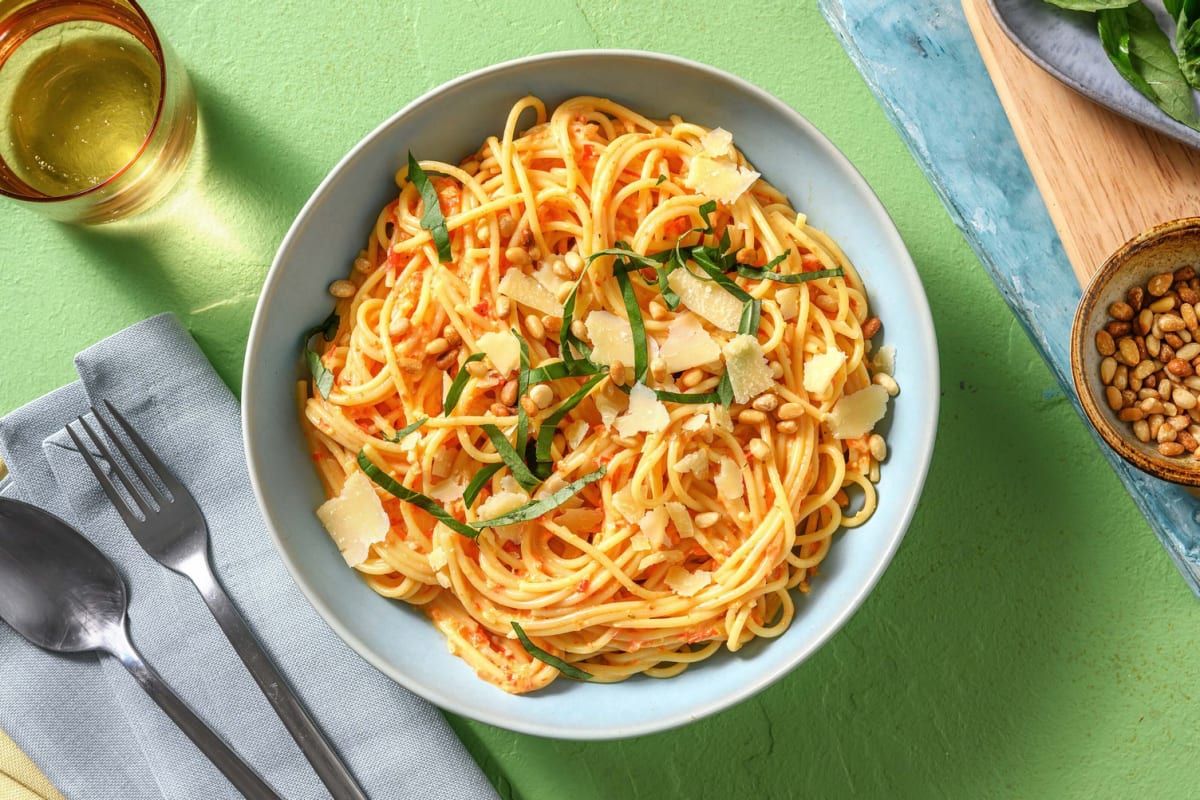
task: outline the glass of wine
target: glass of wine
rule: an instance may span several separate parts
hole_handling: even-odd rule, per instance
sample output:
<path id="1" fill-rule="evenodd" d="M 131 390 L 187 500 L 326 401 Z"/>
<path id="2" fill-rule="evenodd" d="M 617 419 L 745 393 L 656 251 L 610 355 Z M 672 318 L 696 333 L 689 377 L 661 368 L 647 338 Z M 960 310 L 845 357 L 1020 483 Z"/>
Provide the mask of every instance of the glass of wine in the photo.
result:
<path id="1" fill-rule="evenodd" d="M 167 194 L 182 173 L 195 139 L 197 111 L 189 76 L 135 0 L 0 0 L 0 194 L 28 203 L 50 218 L 66 222 L 93 224 L 124 218 L 149 208 Z"/>

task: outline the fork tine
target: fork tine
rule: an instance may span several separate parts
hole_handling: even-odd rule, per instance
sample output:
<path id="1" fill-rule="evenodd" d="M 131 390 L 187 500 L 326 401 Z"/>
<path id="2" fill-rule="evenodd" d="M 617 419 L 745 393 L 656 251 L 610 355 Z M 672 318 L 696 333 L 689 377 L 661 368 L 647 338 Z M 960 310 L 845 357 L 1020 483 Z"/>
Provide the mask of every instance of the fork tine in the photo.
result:
<path id="1" fill-rule="evenodd" d="M 67 424 L 66 431 L 75 444 L 78 451 L 84 458 L 105 493 L 128 527 L 133 528 L 142 522 L 131 510 L 124 498 L 103 470 L 75 431 L 71 424 Z M 88 429 L 89 437 L 94 439 L 92 432 Z M 122 474 L 114 467 L 114 471 L 120 476 Z M 79 418 L 78 422 L 83 422 L 83 418 Z"/>
<path id="2" fill-rule="evenodd" d="M 161 508 L 167 502 L 167 498 L 131 455 L 122 440 L 94 406 L 91 411 L 104 430 L 108 437 L 116 446 L 125 460 L 132 468 L 155 502 Z M 105 401 L 108 411 L 116 416 L 124 432 L 128 435 L 132 429 L 126 422 L 117 415 L 115 409 Z M 151 462 L 151 466 L 155 468 L 152 460 L 147 455 L 147 449 L 141 442 L 134 442 L 141 455 Z"/>
<path id="3" fill-rule="evenodd" d="M 180 495 L 187 495 L 187 491 L 171 470 L 161 461 L 153 450 L 142 438 L 135 429 L 106 398 L 102 401 L 106 409 L 119 424 L 122 430 L 129 438 L 141 455 L 155 472 L 160 481 L 176 500 L 180 499 Z"/>

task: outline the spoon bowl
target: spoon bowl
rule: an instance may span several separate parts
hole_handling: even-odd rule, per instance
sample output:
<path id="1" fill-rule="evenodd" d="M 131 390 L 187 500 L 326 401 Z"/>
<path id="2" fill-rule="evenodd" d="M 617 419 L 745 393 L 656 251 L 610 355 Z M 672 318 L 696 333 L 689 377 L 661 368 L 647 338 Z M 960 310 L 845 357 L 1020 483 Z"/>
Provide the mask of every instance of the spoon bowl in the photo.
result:
<path id="1" fill-rule="evenodd" d="M 108 649 L 114 631 L 124 632 L 127 604 L 126 586 L 113 565 L 89 540 L 78 534 L 63 521 L 36 507 L 18 501 L 6 500 L 0 504 L 0 617 L 30 642 L 42 648 L 59 652 L 78 652 Z"/>
<path id="2" fill-rule="evenodd" d="M 43 509 L 8 498 L 0 498 L 0 618 L 33 644 L 57 652 L 105 651 L 118 658 L 139 684 L 248 800 L 279 800 L 278 795 L 208 727 L 143 659 L 128 637 L 126 585 L 111 561 L 74 527 Z"/>

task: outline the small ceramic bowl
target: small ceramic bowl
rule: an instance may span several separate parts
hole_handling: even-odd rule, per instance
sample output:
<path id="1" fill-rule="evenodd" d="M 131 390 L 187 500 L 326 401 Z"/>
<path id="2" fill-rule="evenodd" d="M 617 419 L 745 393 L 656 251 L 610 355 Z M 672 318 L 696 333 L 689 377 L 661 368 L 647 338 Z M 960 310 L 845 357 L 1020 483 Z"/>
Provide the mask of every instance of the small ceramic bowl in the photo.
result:
<path id="1" fill-rule="evenodd" d="M 1172 456 L 1162 454 L 1155 439 L 1143 443 L 1135 435 L 1132 422 L 1121 420 L 1106 398 L 1107 387 L 1102 377 L 1103 356 L 1097 346 L 1097 335 L 1112 319 L 1110 308 L 1114 302 L 1126 301 L 1128 291 L 1136 285 L 1145 288 L 1153 277 L 1193 266 L 1200 275 L 1200 217 L 1171 221 L 1152 228 L 1136 236 L 1111 255 L 1095 275 L 1084 292 L 1074 318 L 1071 339 L 1071 367 L 1077 392 L 1087 417 L 1107 444 L 1125 460 L 1139 469 L 1167 481 L 1190 486 L 1200 486 L 1200 460 L 1193 459 L 1190 453 Z M 1131 335 L 1137 337 L 1137 317 L 1135 313 Z M 1146 292 L 1145 305 L 1157 299 Z M 1168 313 L 1180 315 L 1179 307 Z M 1113 356 L 1120 362 L 1119 352 Z M 1200 392 L 1188 392 L 1199 397 Z"/>

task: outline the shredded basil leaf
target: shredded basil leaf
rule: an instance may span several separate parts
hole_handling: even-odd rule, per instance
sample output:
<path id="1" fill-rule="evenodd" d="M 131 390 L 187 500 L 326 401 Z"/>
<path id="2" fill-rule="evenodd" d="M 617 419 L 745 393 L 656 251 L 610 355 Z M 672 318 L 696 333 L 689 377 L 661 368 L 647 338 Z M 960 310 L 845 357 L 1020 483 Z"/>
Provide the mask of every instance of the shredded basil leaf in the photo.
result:
<path id="1" fill-rule="evenodd" d="M 704 228 L 699 231 L 705 234 L 709 234 L 713 233 L 713 227 L 709 216 L 717 211 L 717 203 L 713 200 L 709 200 L 698 207 L 698 211 L 705 224 Z"/>
<path id="2" fill-rule="evenodd" d="M 417 189 L 422 199 L 424 207 L 420 225 L 431 234 L 437 250 L 439 263 L 451 263 L 452 255 L 448 231 L 437 193 L 427 175 L 410 151 L 408 155 L 409 178 Z"/>
<path id="3" fill-rule="evenodd" d="M 423 417 L 415 422 L 411 423 L 396 431 L 392 437 L 383 437 L 388 441 L 394 443 L 398 443 L 410 434 L 422 426 L 428 421 L 428 417 Z"/>
<path id="4" fill-rule="evenodd" d="M 820 278 L 840 277 L 844 276 L 844 270 L 840 268 L 818 270 L 809 272 L 784 274 L 770 271 L 767 267 L 759 268 L 740 265 L 737 269 L 737 274 L 742 277 L 759 280 L 768 280 L 788 284 L 796 284 Z"/>
<path id="5" fill-rule="evenodd" d="M 509 468 L 517 482 L 527 491 L 531 491 L 539 485 L 540 479 L 533 474 L 524 462 L 522 457 L 509 441 L 504 433 L 499 430 L 495 425 L 486 424 L 481 426 L 505 464 Z"/>
<path id="6" fill-rule="evenodd" d="M 518 379 L 518 387 L 517 410 L 518 421 L 515 446 L 516 452 L 524 452 L 528 438 L 529 422 L 528 415 L 520 401 L 527 393 L 529 384 L 530 360 L 528 344 L 515 328 L 510 331 L 518 339 L 520 350 L 520 355 Z"/>
<path id="7" fill-rule="evenodd" d="M 761 300 L 753 299 L 744 305 L 742 313 L 739 321 L 738 334 L 756 335 L 761 323 Z"/>
<path id="8" fill-rule="evenodd" d="M 359 451 L 357 462 L 364 473 L 386 491 L 401 500 L 422 509 L 456 532 L 469 538 L 477 538 L 479 531 L 455 518 L 430 497 L 402 485 L 373 463 L 363 451 Z"/>
<path id="9" fill-rule="evenodd" d="M 646 374 L 648 370 L 648 348 L 646 337 L 645 325 L 633 286 L 627 273 L 615 273 L 622 296 L 632 333 L 632 340 L 634 355 L 634 370 L 635 380 L 644 383 Z"/>
<path id="10" fill-rule="evenodd" d="M 479 493 L 491 479 L 504 465 L 503 463 L 491 463 L 479 470 L 468 484 L 464 490 L 463 497 L 464 503 L 468 508 L 472 506 Z"/>
<path id="11" fill-rule="evenodd" d="M 566 415 L 582 401 L 592 390 L 599 383 L 605 378 L 605 374 L 601 373 L 593 376 L 574 393 L 565 400 L 549 415 L 542 421 L 537 437 L 535 455 L 535 473 L 542 479 L 548 478 L 551 471 L 550 459 L 553 437 L 558 425 Z"/>
<path id="12" fill-rule="evenodd" d="M 530 656 L 555 668 L 566 677 L 583 681 L 591 680 L 594 676 L 590 673 L 580 669 L 534 645 L 517 621 L 512 621 L 511 624 L 520 642 Z"/>
<path id="13" fill-rule="evenodd" d="M 605 372 L 604 368 L 585 360 L 575 360 L 571 361 L 559 361 L 544 365 L 529 371 L 528 376 L 528 383 L 532 385 L 568 377 L 585 377 Z"/>
<path id="14" fill-rule="evenodd" d="M 607 468 L 601 468 L 582 477 L 540 500 L 530 502 L 512 511 L 494 518 L 470 522 L 471 527 L 481 530 L 485 528 L 508 525 L 535 519 L 564 503 L 586 486 L 604 477 Z"/>
<path id="15" fill-rule="evenodd" d="M 662 174 L 658 176 L 655 185 L 658 186 L 667 181 L 667 175 Z"/>
<path id="16" fill-rule="evenodd" d="M 332 312 L 321 324 L 309 329 L 303 334 L 302 341 L 306 363 L 313 378 L 314 384 L 323 399 L 328 399 L 333 383 L 333 374 L 324 365 L 319 354 L 309 347 L 309 341 L 319 333 L 325 341 L 332 341 L 340 323 L 340 319 L 336 312 Z"/>
<path id="17" fill-rule="evenodd" d="M 569 364 L 584 361 L 591 355 L 591 348 L 571 331 L 574 317 L 577 292 L 585 277 L 587 268 L 591 264 L 593 257 L 589 257 L 581 273 L 564 302 L 563 313 L 563 320 L 560 327 L 559 338 L 561 357 Z M 575 355 L 576 350 L 580 355 Z"/>
<path id="18" fill-rule="evenodd" d="M 486 356 L 481 351 L 468 356 L 452 383 L 447 393 L 443 409 L 443 416 L 447 416 L 453 411 L 465 388 L 469 375 L 465 365 L 483 360 Z"/>

